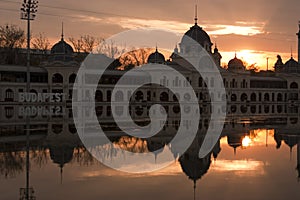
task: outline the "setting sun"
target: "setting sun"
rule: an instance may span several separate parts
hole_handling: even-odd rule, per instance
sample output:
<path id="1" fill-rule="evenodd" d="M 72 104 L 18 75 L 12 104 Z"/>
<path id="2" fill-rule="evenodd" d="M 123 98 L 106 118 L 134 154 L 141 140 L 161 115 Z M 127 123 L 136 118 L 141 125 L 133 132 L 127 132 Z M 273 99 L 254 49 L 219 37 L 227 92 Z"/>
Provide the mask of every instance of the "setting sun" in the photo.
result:
<path id="1" fill-rule="evenodd" d="M 249 147 L 252 141 L 251 140 L 249 136 L 245 136 L 242 141 L 242 146 L 245 147 Z"/>

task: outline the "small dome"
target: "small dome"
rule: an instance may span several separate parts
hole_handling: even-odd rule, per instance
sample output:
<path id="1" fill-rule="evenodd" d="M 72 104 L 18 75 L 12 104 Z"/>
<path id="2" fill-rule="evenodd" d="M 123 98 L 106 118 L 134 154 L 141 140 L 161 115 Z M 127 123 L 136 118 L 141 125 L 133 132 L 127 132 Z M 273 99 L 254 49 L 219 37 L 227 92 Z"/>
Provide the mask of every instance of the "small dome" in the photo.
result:
<path id="1" fill-rule="evenodd" d="M 294 57 L 292 57 L 285 63 L 285 67 L 299 67 L 299 65 L 297 61 L 292 58 Z"/>
<path id="2" fill-rule="evenodd" d="M 72 54 L 74 53 L 73 49 L 69 44 L 65 42 L 63 38 L 51 48 L 51 54 Z"/>
<path id="3" fill-rule="evenodd" d="M 164 55 L 158 52 L 157 48 L 156 47 L 156 51 L 153 53 L 149 55 L 148 60 L 147 62 L 150 63 L 157 63 L 161 64 L 165 62 L 165 58 Z"/>
<path id="4" fill-rule="evenodd" d="M 205 47 L 207 45 L 212 46 L 212 43 L 209 36 L 201 27 L 196 24 L 189 29 L 185 34 L 185 36 L 188 36 L 196 41 L 203 47 Z M 185 37 L 183 37 L 181 43 L 185 43 Z"/>
<path id="5" fill-rule="evenodd" d="M 233 70 L 231 71 L 238 70 L 245 70 L 245 67 L 242 60 L 238 59 L 235 55 L 235 58 L 231 59 L 228 64 L 228 70 Z"/>

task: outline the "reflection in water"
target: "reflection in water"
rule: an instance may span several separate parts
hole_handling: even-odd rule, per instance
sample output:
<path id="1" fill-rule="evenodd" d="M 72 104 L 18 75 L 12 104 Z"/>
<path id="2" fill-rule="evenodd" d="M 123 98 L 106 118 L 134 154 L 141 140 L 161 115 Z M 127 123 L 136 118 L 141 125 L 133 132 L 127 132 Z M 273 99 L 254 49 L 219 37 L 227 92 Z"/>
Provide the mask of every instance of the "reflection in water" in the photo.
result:
<path id="1" fill-rule="evenodd" d="M 281 160 L 283 155 L 278 151 L 274 154 L 267 153 L 274 148 L 280 149 L 288 147 L 291 154 L 293 149 L 297 149 L 297 164 L 292 159 L 292 153 L 290 162 L 298 172 L 298 180 L 300 180 L 300 141 L 298 113 L 287 113 L 280 115 L 240 114 L 229 113 L 220 139 L 211 152 L 206 157 L 199 159 L 198 153 L 205 136 L 209 121 L 209 115 L 203 108 L 197 136 L 186 152 L 180 157 L 174 146 L 172 147 L 169 143 L 176 133 L 178 127 L 181 122 L 176 114 L 169 116 L 167 123 L 162 125 L 162 130 L 158 135 L 145 139 L 136 138 L 124 134 L 113 127 L 113 122 L 105 119 L 106 133 L 113 144 L 103 144 L 95 147 L 95 151 L 105 152 L 103 159 L 111 159 L 120 156 L 118 150 L 113 151 L 112 146 L 129 151 L 142 153 L 153 152 L 153 163 L 144 163 L 155 165 L 158 159 L 164 159 L 163 150 L 173 155 L 174 163 L 170 167 L 151 174 L 131 175 L 124 173 L 116 172 L 103 168 L 102 164 L 95 160 L 83 146 L 78 136 L 72 119 L 71 110 L 67 108 L 63 108 L 65 115 L 48 117 L 40 116 L 31 119 L 30 128 L 30 163 L 36 168 L 43 168 L 53 163 L 57 168 L 57 177 L 63 185 L 63 175 L 67 169 L 72 171 L 75 163 L 81 166 L 79 170 L 84 167 L 91 168 L 99 166 L 99 170 L 88 171 L 80 174 L 85 177 L 96 177 L 103 175 L 120 176 L 120 174 L 129 178 L 138 177 L 164 176 L 168 175 L 179 176 L 180 172 L 188 177 L 194 184 L 194 195 L 196 195 L 198 181 L 206 175 L 230 173 L 232 176 L 257 177 L 266 175 L 271 161 L 264 161 L 277 156 L 276 160 Z M 0 134 L 0 175 L 9 180 L 22 178 L 26 167 L 26 125 L 17 113 L 9 118 L 1 115 Z M 141 116 L 147 121 L 147 112 Z M 15 193 L 21 185 L 16 185 Z M 173 112 L 171 107 L 165 110 Z M 18 110 L 17 105 L 12 108 Z M 210 176 L 203 181 L 208 181 Z M 245 156 L 246 153 L 253 156 Z M 265 153 L 265 157 L 259 157 Z M 66 165 L 72 167 L 66 169 Z M 39 183 L 31 183 L 35 186 Z"/>

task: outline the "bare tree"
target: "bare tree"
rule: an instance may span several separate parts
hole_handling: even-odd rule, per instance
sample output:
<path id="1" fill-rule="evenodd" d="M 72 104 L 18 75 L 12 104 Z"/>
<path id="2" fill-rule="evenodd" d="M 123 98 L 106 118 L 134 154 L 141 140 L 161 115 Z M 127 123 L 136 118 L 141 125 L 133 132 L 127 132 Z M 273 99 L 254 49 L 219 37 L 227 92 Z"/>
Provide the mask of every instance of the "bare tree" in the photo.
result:
<path id="1" fill-rule="evenodd" d="M 123 65 L 119 68 L 125 70 L 128 68 L 137 67 L 135 66 L 140 66 L 147 63 L 147 59 L 150 54 L 152 51 L 152 49 L 150 48 L 143 48 L 141 49 L 132 49 L 131 51 L 124 54 L 119 58 L 120 62 Z"/>
<path id="2" fill-rule="evenodd" d="M 109 57 L 115 59 L 119 57 L 125 52 L 126 48 L 126 46 L 125 45 L 121 46 L 117 45 L 113 40 L 107 41 L 103 39 L 100 39 L 98 46 L 96 49 L 96 53 L 100 53 L 104 54 Z"/>
<path id="3" fill-rule="evenodd" d="M 259 71 L 259 67 L 255 64 L 257 63 L 255 63 L 250 65 L 247 67 L 247 70 L 255 72 L 258 72 Z"/>
<path id="4" fill-rule="evenodd" d="M 99 44 L 99 39 L 96 38 L 96 37 L 88 35 L 85 35 L 81 37 L 82 39 L 82 48 L 85 53 L 91 53 L 95 47 Z"/>
<path id="5" fill-rule="evenodd" d="M 81 52 L 83 47 L 83 43 L 82 38 L 76 39 L 73 37 L 69 37 L 68 41 L 69 40 L 70 41 L 74 48 L 77 53 Z"/>
<path id="6" fill-rule="evenodd" d="M 94 48 L 100 44 L 101 40 L 101 39 L 98 38 L 93 36 L 87 35 L 82 35 L 84 36 L 79 36 L 81 37 L 77 39 L 73 37 L 69 37 L 69 40 L 72 44 L 76 52 L 80 52 L 91 53 L 94 49 Z"/>
<path id="7" fill-rule="evenodd" d="M 22 47 L 24 43 L 25 39 L 25 35 L 24 30 L 23 30 L 15 25 L 10 25 L 6 24 L 5 26 L 0 26 L 0 47 L 8 48 L 10 49 Z"/>
<path id="8" fill-rule="evenodd" d="M 38 49 L 43 51 L 44 52 L 48 50 L 49 50 L 50 46 L 50 43 L 48 39 L 45 35 L 44 33 L 40 33 L 34 37 L 32 41 L 32 44 L 35 49 Z"/>

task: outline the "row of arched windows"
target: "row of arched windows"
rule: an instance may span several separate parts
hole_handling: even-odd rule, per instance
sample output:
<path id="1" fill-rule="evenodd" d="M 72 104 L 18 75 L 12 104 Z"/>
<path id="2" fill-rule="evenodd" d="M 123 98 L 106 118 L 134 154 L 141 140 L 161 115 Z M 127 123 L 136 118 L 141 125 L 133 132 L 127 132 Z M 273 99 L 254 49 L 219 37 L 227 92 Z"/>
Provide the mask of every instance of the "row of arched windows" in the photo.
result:
<path id="1" fill-rule="evenodd" d="M 52 83 L 57 84 L 61 84 L 65 81 L 64 80 L 63 76 L 59 73 L 55 73 L 54 75 L 53 73 L 52 79 Z M 74 73 L 70 75 L 69 78 L 69 84 L 73 84 L 75 82 L 76 78 L 76 74 Z"/>
<path id="2" fill-rule="evenodd" d="M 284 98 L 282 93 L 278 93 L 277 95 L 274 93 L 268 94 L 270 93 L 263 93 L 265 94 L 259 93 L 251 93 L 250 98 L 250 100 L 251 102 L 264 101 L 268 102 L 271 101 L 275 102 L 273 101 L 282 102 L 283 100 L 287 98 L 285 93 L 285 97 Z M 242 93 L 240 96 L 240 101 L 243 102 L 248 101 L 248 95 L 246 93 Z M 233 102 L 238 101 L 238 96 L 236 94 L 232 94 L 230 100 Z"/>

